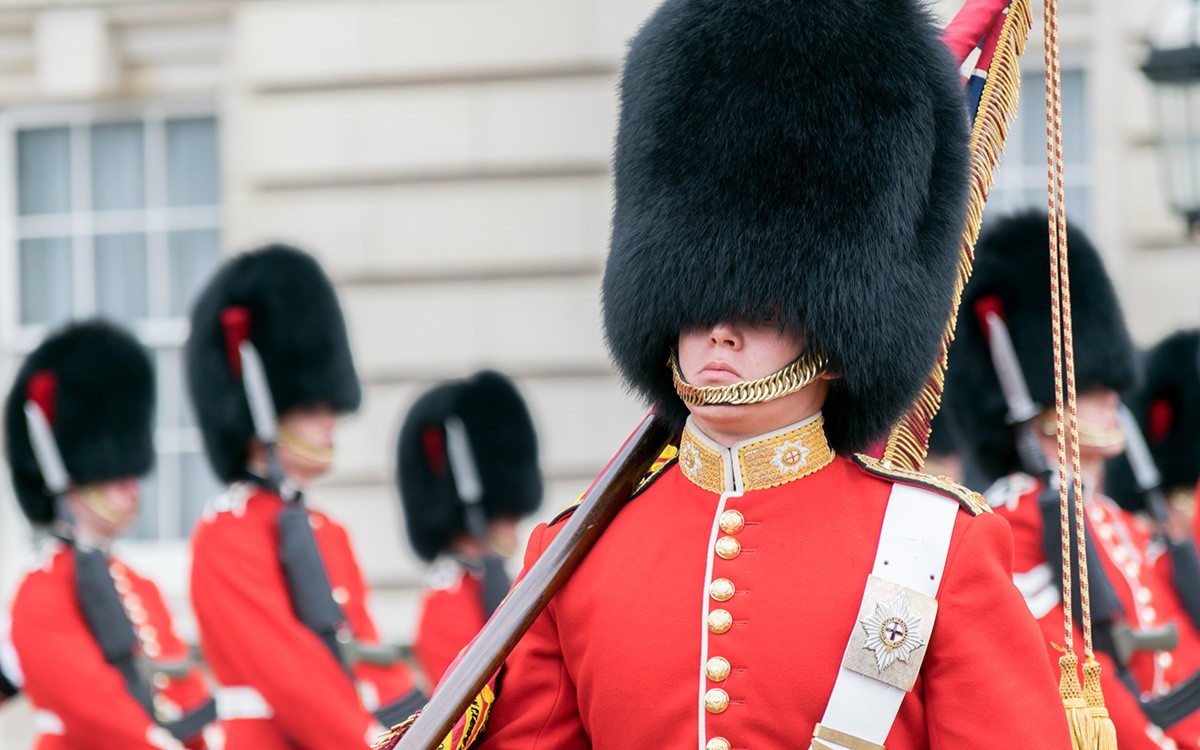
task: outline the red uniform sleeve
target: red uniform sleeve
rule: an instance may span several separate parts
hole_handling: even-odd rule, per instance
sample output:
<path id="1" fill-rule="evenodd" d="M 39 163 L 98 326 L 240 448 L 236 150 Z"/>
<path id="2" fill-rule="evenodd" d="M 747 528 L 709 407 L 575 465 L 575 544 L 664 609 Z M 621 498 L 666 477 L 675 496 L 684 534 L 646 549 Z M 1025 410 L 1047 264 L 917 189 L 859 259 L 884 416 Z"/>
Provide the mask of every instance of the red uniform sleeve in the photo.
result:
<path id="1" fill-rule="evenodd" d="M 232 664 L 246 683 L 259 691 L 274 713 L 274 719 L 297 747 L 310 750 L 365 748 L 373 718 L 360 703 L 353 684 L 326 646 L 294 616 L 282 571 L 275 553 L 274 527 L 229 515 L 215 517 L 198 531 L 191 582 L 193 602 L 201 630 L 202 647 L 224 662 Z"/>
<path id="2" fill-rule="evenodd" d="M 330 544 L 321 546 L 321 552 L 332 577 L 336 566 L 338 580 L 349 588 L 349 596 L 341 605 L 356 639 L 363 644 L 379 644 L 380 640 L 377 628 L 367 608 L 368 586 L 355 557 L 348 533 L 342 526 L 326 519 L 329 530 L 327 540 Z M 361 663 L 353 666 L 357 679 L 371 683 L 377 692 L 382 707 L 409 694 L 415 687 L 415 682 L 411 671 L 405 661 L 386 666 Z M 319 535 L 318 542 L 327 541 Z"/>
<path id="3" fill-rule="evenodd" d="M 20 587 L 13 604 L 11 637 L 25 676 L 25 691 L 37 707 L 58 715 L 68 736 L 85 739 L 91 750 L 151 750 L 156 747 L 148 741 L 148 733 L 155 725 L 146 711 L 129 693 L 121 674 L 107 662 L 91 634 L 73 594 L 73 587 L 54 578 L 65 573 L 54 570 L 32 572 Z"/>
<path id="4" fill-rule="evenodd" d="M 921 670 L 931 750 L 952 750 L 969 747 L 979 750 L 1021 747 L 1070 750 L 1071 743 L 1055 675 L 1047 658 L 1041 632 L 1012 581 L 1012 543 L 1010 530 L 1004 520 L 987 513 L 971 520 L 960 514 L 959 523 L 967 525 L 950 551 L 938 599 L 939 607 L 930 649 Z M 994 724 L 994 716 L 1022 716 L 1020 723 Z"/>
<path id="5" fill-rule="evenodd" d="M 491 750 L 591 750 L 579 715 L 576 689 L 563 660 L 554 613 L 554 604 L 552 600 L 507 659 L 500 677 L 497 699 L 492 708 L 482 749 Z M 541 554 L 554 535 L 543 523 L 533 531 L 527 548 L 524 566 L 527 571 Z"/>
<path id="6" fill-rule="evenodd" d="M 967 0 L 943 32 L 942 41 L 949 49 L 960 66 L 980 42 L 999 16 L 1009 4 L 1009 0 Z"/>
<path id="7" fill-rule="evenodd" d="M 482 628 L 485 621 L 479 586 L 464 570 L 454 584 L 446 588 L 428 589 L 424 592 L 421 612 L 413 647 L 416 659 L 430 685 L 437 684 L 449 666 Z"/>

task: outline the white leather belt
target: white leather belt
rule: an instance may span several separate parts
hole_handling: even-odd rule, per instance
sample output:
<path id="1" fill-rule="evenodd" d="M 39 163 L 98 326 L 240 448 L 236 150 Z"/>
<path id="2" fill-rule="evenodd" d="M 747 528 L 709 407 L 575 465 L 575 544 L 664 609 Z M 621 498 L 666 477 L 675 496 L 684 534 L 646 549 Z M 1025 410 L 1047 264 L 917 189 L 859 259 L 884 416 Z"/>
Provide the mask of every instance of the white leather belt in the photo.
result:
<path id="1" fill-rule="evenodd" d="M 948 497 L 917 487 L 895 484 L 890 495 L 881 531 L 871 578 L 868 583 L 859 617 L 881 607 L 886 610 L 897 601 L 896 591 L 907 590 L 915 611 L 920 600 L 935 597 L 942 579 L 948 550 L 959 505 Z M 875 652 L 870 649 L 868 619 L 855 621 L 845 656 L 824 714 L 818 727 L 813 747 L 840 750 L 882 749 L 908 689 L 889 684 L 889 670 L 904 669 L 906 665 L 895 662 L 878 670 L 881 676 L 869 676 L 847 666 L 856 661 L 875 659 L 875 653 L 888 650 L 877 641 Z M 910 660 L 923 657 L 932 631 L 933 617 L 923 612 L 919 622 L 912 616 L 912 634 L 923 640 L 920 650 L 904 654 Z M 884 610 L 883 615 L 885 623 L 894 613 Z M 888 592 L 880 600 L 873 591 Z"/>
<path id="2" fill-rule="evenodd" d="M 236 686 L 228 687 L 222 686 L 217 688 L 215 696 L 218 718 L 223 721 L 253 719 L 273 719 L 273 710 L 259 691 L 251 686 Z"/>

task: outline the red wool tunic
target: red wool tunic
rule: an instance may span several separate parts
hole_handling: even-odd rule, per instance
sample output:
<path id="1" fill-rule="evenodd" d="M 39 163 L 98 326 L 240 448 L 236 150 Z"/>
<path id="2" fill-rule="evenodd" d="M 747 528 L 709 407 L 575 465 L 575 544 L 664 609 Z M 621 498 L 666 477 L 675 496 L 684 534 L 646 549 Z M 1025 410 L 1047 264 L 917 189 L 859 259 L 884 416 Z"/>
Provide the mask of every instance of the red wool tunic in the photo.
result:
<path id="1" fill-rule="evenodd" d="M 1200 635 L 1188 616 L 1174 588 L 1171 562 L 1164 545 L 1155 539 L 1143 520 L 1121 509 L 1109 497 L 1086 495 L 1086 519 L 1107 575 L 1115 589 L 1129 624 L 1135 628 L 1156 629 L 1173 622 L 1178 629 L 1179 643 L 1174 651 L 1136 652 L 1128 667 L 1143 697 L 1161 696 L 1200 670 Z M 996 483 L 986 494 L 997 515 L 1011 522 L 1015 549 L 1014 576 L 1043 631 L 1049 656 L 1057 663 L 1058 654 L 1050 644 L 1063 642 L 1063 614 L 1059 581 L 1052 581 L 1042 543 L 1042 515 L 1037 503 L 1042 484 L 1025 474 L 1015 474 Z M 1164 733 L 1149 724 L 1135 697 L 1121 681 L 1111 660 L 1104 656 L 1102 679 L 1107 706 L 1117 728 L 1121 750 L 1162 747 L 1195 750 L 1200 747 L 1200 713 L 1185 719 Z M 1082 635 L 1077 632 L 1076 643 L 1082 644 Z"/>
<path id="2" fill-rule="evenodd" d="M 276 494 L 252 485 L 234 485 L 216 501 L 198 525 L 194 536 L 191 593 L 206 661 L 221 687 L 218 694 L 222 717 L 229 715 L 222 706 L 237 704 L 232 711 L 245 717 L 224 721 L 227 750 L 314 750 L 366 748 L 375 721 L 370 710 L 397 700 L 414 689 L 412 675 L 404 663 L 389 667 L 355 664 L 356 686 L 319 638 L 295 617 L 279 559 L 277 517 L 285 502 Z M 358 642 L 378 644 L 378 634 L 366 606 L 368 590 L 344 529 L 323 514 L 309 509 L 309 520 L 334 593 Z"/>
<path id="3" fill-rule="evenodd" d="M 828 451 L 820 420 L 724 449 L 689 428 L 682 439 L 679 458 L 623 510 L 507 660 L 483 745 L 487 750 L 629 750 L 690 747 L 711 750 L 807 747 L 828 702 L 873 564 L 887 501 L 894 483 Z M 939 596 L 939 609 L 919 679 L 904 701 L 885 745 L 891 750 L 1070 747 L 1062 705 L 1037 627 L 1011 580 L 1011 541 L 1007 525 L 994 516 L 961 510 L 957 513 Z M 562 527 L 541 525 L 532 535 L 525 561 L 530 566 Z"/>
<path id="4" fill-rule="evenodd" d="M 451 664 L 482 628 L 486 621 L 482 597 L 483 582 L 463 565 L 448 555 L 435 561 L 426 579 L 413 649 L 417 663 L 431 687 L 436 685 Z"/>
<path id="5" fill-rule="evenodd" d="M 173 745 L 172 740 L 128 691 L 121 673 L 108 663 L 90 632 L 76 592 L 74 555 L 63 542 L 48 542 L 38 567 L 26 574 L 13 601 L 11 638 L 25 676 L 24 692 L 35 709 L 39 733 L 35 745 L 36 750 L 147 750 Z M 110 574 L 137 632 L 143 654 L 156 661 L 178 662 L 189 658 L 188 647 L 175 635 L 170 614 L 156 585 L 136 573 L 117 559 L 110 562 Z M 198 669 L 192 669 L 184 679 L 172 679 L 163 674 L 153 676 L 155 709 L 166 719 L 174 719 L 201 706 L 210 698 L 206 684 Z M 189 742 L 189 748 L 205 748 L 202 737 Z"/>

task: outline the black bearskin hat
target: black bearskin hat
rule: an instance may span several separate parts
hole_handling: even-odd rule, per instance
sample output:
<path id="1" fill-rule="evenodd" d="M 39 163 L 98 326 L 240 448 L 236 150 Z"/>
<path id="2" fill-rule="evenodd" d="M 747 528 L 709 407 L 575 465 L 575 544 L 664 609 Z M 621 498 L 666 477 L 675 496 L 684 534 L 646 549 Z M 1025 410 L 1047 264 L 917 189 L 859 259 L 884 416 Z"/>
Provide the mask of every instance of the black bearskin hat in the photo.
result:
<path id="1" fill-rule="evenodd" d="M 1154 346 L 1145 356 L 1142 382 L 1129 405 L 1138 422 L 1162 478 L 1162 486 L 1165 491 L 1194 488 L 1200 479 L 1200 330 L 1177 331 Z M 1108 463 L 1105 486 L 1108 494 L 1128 509 L 1137 510 L 1143 506 L 1126 456 L 1119 456 Z"/>
<path id="2" fill-rule="evenodd" d="M 829 4 L 784 0 L 666 0 L 634 38 L 625 64 L 615 156 L 615 200 L 612 243 L 603 284 L 604 321 L 609 348 L 627 383 L 677 424 L 688 414 L 674 391 L 667 361 L 681 331 L 724 321 L 764 319 L 770 313 L 826 355 L 841 378 L 834 381 L 824 409 L 829 440 L 837 451 L 859 450 L 881 437 L 912 404 L 934 363 L 947 320 L 965 216 L 967 177 L 967 120 L 960 76 L 923 4 L 912 0 L 862 0 Z"/>
<path id="3" fill-rule="evenodd" d="M 30 443 L 24 406 L 32 398 L 47 416 L 66 469 L 73 483 L 83 484 L 144 475 L 153 467 L 155 453 L 151 434 L 156 392 L 152 364 L 146 351 L 129 333 L 108 322 L 94 320 L 71 324 L 50 335 L 24 360 L 8 395 L 5 414 L 6 455 L 18 501 L 25 515 L 34 524 L 48 524 L 54 520 L 55 510 Z"/>
<path id="4" fill-rule="evenodd" d="M 1049 247 L 1049 231 L 1045 214 L 1032 212 L 1008 217 L 986 227 L 976 247 L 974 273 L 963 294 L 954 343 L 951 349 L 943 402 L 960 447 L 989 482 L 1020 469 L 1011 427 L 1006 422 L 1008 409 L 992 362 L 979 310 L 994 309 L 1006 323 L 1033 400 L 1050 409 L 1054 404 Z M 1132 386 L 1135 376 L 1134 351 L 1120 305 L 1099 253 L 1081 229 L 1068 223 L 1067 227 L 1076 381 L 1079 394 L 1099 385 L 1121 393 Z"/>
<path id="5" fill-rule="evenodd" d="M 471 454 L 482 488 L 482 505 L 488 519 L 503 516 L 525 517 L 541 505 L 543 485 L 537 462 L 537 437 L 527 405 L 509 379 L 497 372 L 484 370 L 468 380 L 440 384 L 421 396 L 411 407 L 401 428 L 397 450 L 397 474 L 408 536 L 418 555 L 429 562 L 446 549 L 453 537 L 467 532 L 463 502 L 452 471 L 445 421 L 452 416 L 460 419 L 467 435 Z"/>
<path id="6" fill-rule="evenodd" d="M 216 474 L 227 483 L 244 471 L 254 430 L 241 378 L 237 343 L 247 337 L 261 356 L 277 414 L 281 415 L 293 408 L 326 404 L 339 413 L 353 412 L 361 403 L 361 390 L 351 354 L 344 317 L 331 281 L 312 257 L 293 247 L 275 244 L 233 257 L 222 266 L 201 293 L 193 308 L 185 351 L 188 386 L 209 459 Z"/>

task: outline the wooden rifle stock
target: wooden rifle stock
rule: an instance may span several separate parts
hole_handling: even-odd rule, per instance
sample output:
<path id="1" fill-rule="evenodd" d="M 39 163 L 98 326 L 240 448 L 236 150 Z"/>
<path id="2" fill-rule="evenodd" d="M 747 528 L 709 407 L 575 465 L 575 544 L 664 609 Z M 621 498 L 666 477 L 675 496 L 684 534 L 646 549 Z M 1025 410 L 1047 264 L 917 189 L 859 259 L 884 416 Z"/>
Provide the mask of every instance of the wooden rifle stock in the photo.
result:
<path id="1" fill-rule="evenodd" d="M 607 526 L 628 500 L 647 471 L 661 454 L 673 435 L 664 418 L 651 413 L 643 421 L 600 475 L 560 532 L 512 591 L 438 687 L 431 699 L 396 746 L 396 750 L 435 750 L 562 585 L 569 578 Z"/>

